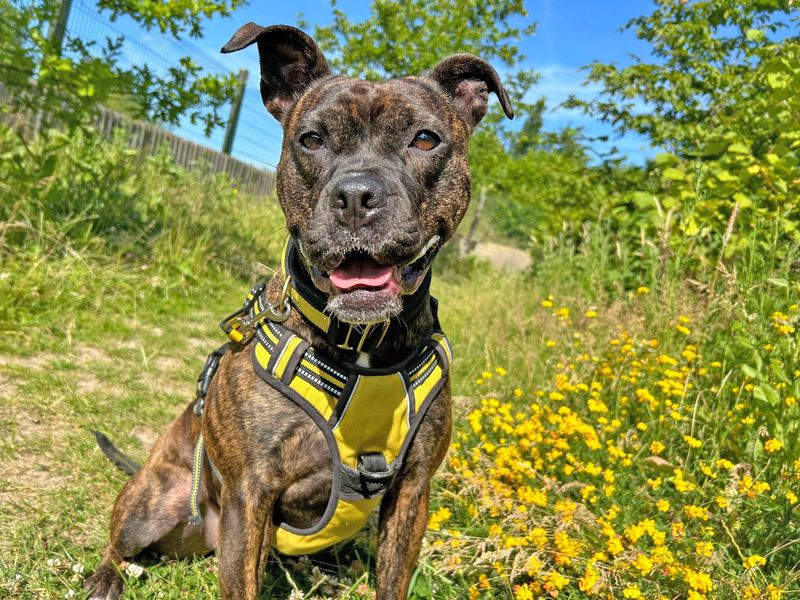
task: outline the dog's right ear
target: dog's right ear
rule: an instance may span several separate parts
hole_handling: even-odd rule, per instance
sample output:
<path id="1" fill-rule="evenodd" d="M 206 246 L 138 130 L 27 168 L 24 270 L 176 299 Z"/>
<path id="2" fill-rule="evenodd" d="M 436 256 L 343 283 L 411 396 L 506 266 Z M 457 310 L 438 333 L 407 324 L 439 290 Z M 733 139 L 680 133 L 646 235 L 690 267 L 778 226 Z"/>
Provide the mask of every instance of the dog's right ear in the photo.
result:
<path id="1" fill-rule="evenodd" d="M 314 81 L 331 73 L 327 62 L 321 51 L 312 38 L 297 28 L 284 25 L 263 27 L 251 22 L 240 28 L 221 49 L 222 53 L 234 52 L 247 47 L 254 43 L 258 44 L 261 79 L 260 89 L 263 103 L 269 112 L 280 121 L 306 88 Z"/>

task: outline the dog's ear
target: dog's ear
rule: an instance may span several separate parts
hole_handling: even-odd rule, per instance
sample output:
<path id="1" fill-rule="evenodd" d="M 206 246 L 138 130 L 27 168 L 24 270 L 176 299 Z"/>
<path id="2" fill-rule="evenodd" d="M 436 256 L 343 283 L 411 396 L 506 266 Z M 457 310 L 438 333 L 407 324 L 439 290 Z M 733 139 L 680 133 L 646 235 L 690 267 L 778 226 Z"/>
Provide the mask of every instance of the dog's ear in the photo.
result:
<path id="1" fill-rule="evenodd" d="M 284 25 L 263 27 L 251 22 L 240 28 L 233 36 L 229 42 L 222 47 L 221 52 L 226 53 L 238 51 L 254 43 L 258 45 L 261 79 L 260 89 L 263 103 L 269 112 L 280 121 L 306 88 L 314 81 L 330 73 L 327 62 L 321 51 L 312 38 L 297 28 Z"/>
<path id="2" fill-rule="evenodd" d="M 488 95 L 491 91 L 496 94 L 507 117 L 513 120 L 513 109 L 507 93 L 493 67 L 485 61 L 471 54 L 457 54 L 444 59 L 433 68 L 428 77 L 436 81 L 452 100 L 454 106 L 472 131 L 486 114 L 488 103 Z"/>

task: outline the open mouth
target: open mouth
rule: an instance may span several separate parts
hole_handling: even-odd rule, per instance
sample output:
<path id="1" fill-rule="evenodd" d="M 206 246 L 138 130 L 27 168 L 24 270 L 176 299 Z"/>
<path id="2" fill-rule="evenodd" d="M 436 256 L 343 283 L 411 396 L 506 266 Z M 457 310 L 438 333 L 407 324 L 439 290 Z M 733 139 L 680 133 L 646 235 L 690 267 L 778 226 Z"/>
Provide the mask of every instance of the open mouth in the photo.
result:
<path id="1" fill-rule="evenodd" d="M 333 270 L 328 273 L 313 268 L 315 278 L 322 283 L 327 283 L 328 291 L 339 294 L 346 294 L 359 290 L 365 290 L 371 292 L 380 292 L 393 295 L 413 293 L 422 281 L 438 246 L 439 236 L 434 236 L 417 254 L 413 259 L 401 265 L 387 265 L 379 263 L 373 256 L 362 250 L 350 251 Z"/>

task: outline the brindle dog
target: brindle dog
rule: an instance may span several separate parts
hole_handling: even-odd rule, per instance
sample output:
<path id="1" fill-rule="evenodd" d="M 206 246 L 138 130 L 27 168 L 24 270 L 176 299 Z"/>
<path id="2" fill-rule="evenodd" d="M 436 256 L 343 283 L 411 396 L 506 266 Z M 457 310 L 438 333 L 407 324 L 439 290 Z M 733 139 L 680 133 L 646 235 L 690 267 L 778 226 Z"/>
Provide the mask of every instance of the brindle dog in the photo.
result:
<path id="1" fill-rule="evenodd" d="M 256 42 L 260 59 L 262 99 L 268 111 L 283 124 L 284 137 L 277 177 L 278 196 L 290 234 L 297 243 L 310 281 L 328 295 L 328 311 L 342 322 L 361 323 L 393 319 L 402 312 L 404 297 L 418 288 L 440 246 L 449 239 L 469 206 L 470 176 L 467 161 L 468 137 L 487 111 L 488 93 L 496 93 L 508 118 L 513 117 L 509 98 L 492 66 L 468 53 L 446 57 L 425 76 L 371 82 L 333 75 L 315 42 L 300 30 L 287 26 L 262 27 L 248 22 L 221 50 L 234 53 Z M 222 599 L 257 599 L 276 521 L 307 528 L 320 519 L 331 489 L 331 457 L 323 435 L 306 413 L 255 375 L 249 344 L 227 352 L 210 386 L 203 419 L 196 417 L 190 404 L 156 443 L 145 465 L 126 483 L 113 508 L 109 543 L 98 569 L 85 583 L 93 598 L 117 598 L 124 588 L 118 565 L 146 549 L 177 558 L 217 551 Z M 452 427 L 449 382 L 429 407 L 400 471 L 380 504 L 376 575 L 378 599 L 405 598 L 427 522 L 430 480 L 445 456 Z M 418 348 L 429 336 L 434 320 L 428 301 L 421 310 L 366 357 L 330 344 L 295 311 L 283 325 L 335 360 L 379 367 L 395 364 Z M 226 483 L 220 486 L 206 463 L 200 492 L 203 526 L 188 525 L 193 444 L 202 430 L 208 455 Z M 278 276 L 267 290 L 272 302 L 279 298 L 283 282 Z M 356 276 L 367 272 L 366 284 Z"/>

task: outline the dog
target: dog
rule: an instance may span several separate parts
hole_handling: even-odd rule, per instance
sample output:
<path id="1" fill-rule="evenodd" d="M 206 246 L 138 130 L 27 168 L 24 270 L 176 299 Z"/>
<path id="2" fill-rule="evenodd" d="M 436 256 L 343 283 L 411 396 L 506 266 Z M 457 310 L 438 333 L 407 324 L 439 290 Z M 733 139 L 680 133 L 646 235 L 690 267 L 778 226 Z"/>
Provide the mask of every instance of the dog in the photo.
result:
<path id="1" fill-rule="evenodd" d="M 111 517 L 110 540 L 98 568 L 85 584 L 91 598 L 118 598 L 122 592 L 121 563 L 146 549 L 178 558 L 217 552 L 222 599 L 257 599 L 271 546 L 292 553 L 309 553 L 353 535 L 379 506 L 376 576 L 377 597 L 383 600 L 406 598 L 427 522 L 430 482 L 449 445 L 451 426 L 448 343 L 438 326 L 435 301 L 429 294 L 431 262 L 458 226 L 470 202 L 470 173 L 467 160 L 469 136 L 487 112 L 488 95 L 495 93 L 507 117 L 514 118 L 510 100 L 495 70 L 481 58 L 462 53 L 443 59 L 427 74 L 374 82 L 333 75 L 315 41 L 298 29 L 283 25 L 263 27 L 250 22 L 239 29 L 221 51 L 228 54 L 257 43 L 261 75 L 260 92 L 266 108 L 281 124 L 284 134 L 277 174 L 277 193 L 289 234 L 281 272 L 267 285 L 254 288 L 244 306 L 221 324 L 232 341 L 210 357 L 198 383 L 198 396 L 157 440 L 145 465 L 138 467 L 100 436 L 101 448 L 121 467 L 133 474 L 116 500 Z"/>

